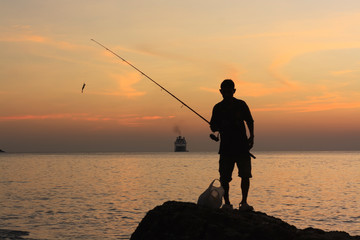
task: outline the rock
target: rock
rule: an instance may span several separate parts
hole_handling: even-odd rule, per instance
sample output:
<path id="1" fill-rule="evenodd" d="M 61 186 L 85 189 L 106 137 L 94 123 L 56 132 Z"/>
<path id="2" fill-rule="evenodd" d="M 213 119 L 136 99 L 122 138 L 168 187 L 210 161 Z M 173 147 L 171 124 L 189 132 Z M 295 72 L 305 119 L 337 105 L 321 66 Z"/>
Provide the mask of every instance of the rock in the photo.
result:
<path id="1" fill-rule="evenodd" d="M 261 212 L 241 212 L 237 210 L 232 210 L 212 209 L 196 205 L 195 203 L 169 201 L 160 206 L 155 207 L 153 210 L 149 211 L 140 223 L 130 239 L 133 240 L 148 240 L 152 239 L 161 240 L 198 240 L 202 239 L 207 240 L 258 240 L 341 240 L 345 239 L 350 240 L 360 240 L 360 236 L 351 236 L 345 232 L 326 232 L 319 229 L 309 228 L 301 230 L 277 218 L 269 216 Z"/>
<path id="2" fill-rule="evenodd" d="M 28 236 L 29 234 L 29 232 L 23 231 L 10 230 L 4 229 L 0 229 L 0 239 L 3 240 L 30 240 L 30 238 L 25 238 L 22 236 Z"/>

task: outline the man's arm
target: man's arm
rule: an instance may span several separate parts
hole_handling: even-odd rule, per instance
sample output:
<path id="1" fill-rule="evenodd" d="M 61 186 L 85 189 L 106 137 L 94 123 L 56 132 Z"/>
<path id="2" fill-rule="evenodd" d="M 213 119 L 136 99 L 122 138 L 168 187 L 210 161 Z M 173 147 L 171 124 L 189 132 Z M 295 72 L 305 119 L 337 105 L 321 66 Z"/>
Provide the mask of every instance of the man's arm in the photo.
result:
<path id="1" fill-rule="evenodd" d="M 250 135 L 248 139 L 249 149 L 251 149 L 253 147 L 254 143 L 254 121 L 250 121 L 246 122 L 246 123 L 249 130 L 249 133 Z"/>
<path id="2" fill-rule="evenodd" d="M 221 130 L 219 129 L 218 118 L 216 108 L 217 107 L 214 107 L 212 112 L 212 116 L 210 122 L 210 128 L 212 132 L 215 132 Z"/>
<path id="3" fill-rule="evenodd" d="M 249 149 L 249 150 L 253 147 L 254 143 L 254 121 L 252 117 L 252 115 L 248 106 L 244 101 L 245 105 L 245 109 L 246 115 L 245 121 L 249 131 L 249 135 L 250 135 L 248 139 Z"/>

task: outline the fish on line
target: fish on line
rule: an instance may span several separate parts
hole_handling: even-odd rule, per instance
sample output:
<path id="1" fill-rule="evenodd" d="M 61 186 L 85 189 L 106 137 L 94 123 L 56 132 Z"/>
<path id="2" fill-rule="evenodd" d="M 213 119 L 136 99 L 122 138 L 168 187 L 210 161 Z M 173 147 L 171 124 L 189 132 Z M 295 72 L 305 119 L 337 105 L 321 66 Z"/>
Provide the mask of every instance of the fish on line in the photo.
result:
<path id="1" fill-rule="evenodd" d="M 81 90 L 81 93 L 83 93 L 83 91 L 86 85 L 84 82 Z"/>

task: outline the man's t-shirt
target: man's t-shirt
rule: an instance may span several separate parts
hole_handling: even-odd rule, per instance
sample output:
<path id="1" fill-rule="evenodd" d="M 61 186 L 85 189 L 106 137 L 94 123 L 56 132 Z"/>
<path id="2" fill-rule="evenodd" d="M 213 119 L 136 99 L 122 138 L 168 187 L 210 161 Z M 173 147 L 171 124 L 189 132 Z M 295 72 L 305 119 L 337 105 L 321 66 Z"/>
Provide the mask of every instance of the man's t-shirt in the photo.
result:
<path id="1" fill-rule="evenodd" d="M 210 123 L 211 130 L 220 132 L 221 139 L 220 144 L 219 154 L 228 155 L 234 155 L 250 151 L 249 148 L 244 120 L 248 124 L 254 122 L 248 106 L 245 101 L 234 98 L 229 101 L 222 101 L 216 104 L 213 109 L 212 116 Z"/>

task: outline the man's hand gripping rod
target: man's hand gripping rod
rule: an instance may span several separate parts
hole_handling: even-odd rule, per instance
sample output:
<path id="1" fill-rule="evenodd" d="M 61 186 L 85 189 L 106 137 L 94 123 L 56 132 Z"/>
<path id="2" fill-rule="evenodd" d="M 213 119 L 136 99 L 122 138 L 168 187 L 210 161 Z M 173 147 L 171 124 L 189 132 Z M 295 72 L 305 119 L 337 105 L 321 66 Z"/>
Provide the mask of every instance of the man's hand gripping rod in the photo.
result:
<path id="1" fill-rule="evenodd" d="M 210 122 L 198 113 L 185 103 L 158 83 L 150 77 L 136 67 L 126 60 L 108 48 L 102 44 L 93 39 L 90 40 L 92 41 L 99 45 L 117 57 L 129 65 L 133 68 L 151 81 L 167 93 L 178 101 L 184 106 L 186 107 L 194 113 L 208 124 L 210 125 Z M 214 135 L 215 134 L 210 134 L 210 138 L 215 141 L 219 141 L 219 137 Z M 250 156 L 254 158 L 256 158 L 254 155 L 249 152 Z"/>

